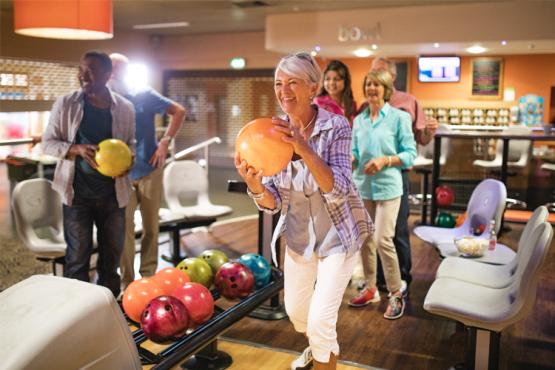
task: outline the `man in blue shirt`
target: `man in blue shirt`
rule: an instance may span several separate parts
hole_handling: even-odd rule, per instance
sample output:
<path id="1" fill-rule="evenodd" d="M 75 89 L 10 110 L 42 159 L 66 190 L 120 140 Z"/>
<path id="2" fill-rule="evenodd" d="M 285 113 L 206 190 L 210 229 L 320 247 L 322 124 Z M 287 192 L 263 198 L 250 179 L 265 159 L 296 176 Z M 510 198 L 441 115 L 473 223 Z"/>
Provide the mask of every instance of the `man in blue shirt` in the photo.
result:
<path id="1" fill-rule="evenodd" d="M 136 156 L 131 175 L 134 190 L 131 195 L 129 203 L 126 209 L 126 222 L 125 245 L 121 261 L 122 285 L 125 287 L 134 280 L 135 235 L 134 228 L 134 213 L 139 204 L 142 219 L 143 233 L 141 244 L 141 262 L 139 271 L 142 277 L 148 277 L 154 275 L 157 269 L 158 253 L 159 215 L 163 177 L 163 169 L 166 159 L 169 145 L 181 126 L 186 113 L 184 108 L 176 102 L 164 97 L 151 88 L 130 89 L 125 82 L 125 76 L 129 62 L 128 58 L 121 54 L 110 54 L 113 66 L 112 76 L 109 83 L 110 87 L 133 103 L 136 113 Z M 171 114 L 171 120 L 169 125 L 161 139 L 157 140 L 155 129 L 155 114 Z"/>

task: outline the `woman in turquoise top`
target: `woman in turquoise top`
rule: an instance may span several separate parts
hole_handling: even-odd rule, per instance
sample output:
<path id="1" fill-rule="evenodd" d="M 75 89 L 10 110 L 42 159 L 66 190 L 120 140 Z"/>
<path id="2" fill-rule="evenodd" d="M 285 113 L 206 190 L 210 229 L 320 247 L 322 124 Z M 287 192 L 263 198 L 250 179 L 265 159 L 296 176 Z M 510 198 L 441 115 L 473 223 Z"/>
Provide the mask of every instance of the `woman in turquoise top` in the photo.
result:
<path id="1" fill-rule="evenodd" d="M 364 79 L 364 93 L 369 105 L 353 122 L 353 179 L 375 224 L 375 232 L 361 251 L 364 273 L 367 284 L 366 288 L 357 296 L 350 300 L 349 304 L 354 307 L 361 307 L 373 302 L 380 302 L 380 295 L 376 288 L 377 252 L 382 262 L 389 295 L 389 305 L 383 316 L 388 319 L 396 319 L 402 316 L 404 309 L 404 301 L 401 291 L 401 280 L 398 260 L 393 242 L 396 220 L 403 191 L 401 169 L 411 167 L 416 155 L 416 146 L 411 127 L 411 118 L 408 113 L 392 107 L 387 103 L 393 91 L 393 79 L 387 71 L 372 71 Z"/>

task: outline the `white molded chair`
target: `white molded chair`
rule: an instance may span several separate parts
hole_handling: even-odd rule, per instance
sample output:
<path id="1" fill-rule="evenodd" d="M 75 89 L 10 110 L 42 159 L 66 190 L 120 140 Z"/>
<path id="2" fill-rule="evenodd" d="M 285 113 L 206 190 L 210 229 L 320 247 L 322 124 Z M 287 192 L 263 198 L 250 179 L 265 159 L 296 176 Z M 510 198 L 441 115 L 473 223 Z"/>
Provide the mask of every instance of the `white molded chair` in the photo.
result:
<path id="1" fill-rule="evenodd" d="M 532 243 L 529 254 L 519 262 L 510 285 L 500 289 L 483 286 L 460 280 L 449 278 L 441 278 L 434 281 L 425 298 L 424 307 L 428 312 L 455 320 L 470 328 L 473 338 L 470 342 L 475 344 L 474 348 L 468 348 L 466 368 L 483 369 L 497 369 L 499 349 L 499 339 L 501 331 L 512 324 L 521 320 L 527 316 L 535 304 L 537 284 L 541 267 L 547 256 L 553 235 L 553 227 L 545 221 L 535 229 L 528 241 Z"/>
<path id="2" fill-rule="evenodd" d="M 509 168 L 523 168 L 527 166 L 531 151 L 531 140 L 510 140 L 507 164 Z M 496 146 L 496 154 L 493 160 L 475 160 L 472 165 L 486 169 L 501 169 L 502 164 L 503 142 L 502 140 L 498 140 Z M 533 130 L 529 127 L 521 125 L 517 125 L 515 126 L 511 126 L 502 131 L 502 134 L 507 135 L 531 135 Z"/>
<path id="3" fill-rule="evenodd" d="M 198 162 L 187 160 L 171 162 L 164 170 L 164 193 L 167 204 L 171 212 L 189 218 L 211 218 L 225 216 L 233 211 L 230 207 L 223 205 L 215 205 L 211 203 L 208 194 L 208 177 L 206 171 Z M 183 202 L 188 202 L 193 205 L 184 205 Z"/>
<path id="4" fill-rule="evenodd" d="M 505 265 L 494 265 L 483 263 L 477 263 L 473 260 L 455 257 L 447 257 L 441 263 L 436 274 L 436 279 L 445 278 L 451 278 L 460 280 L 475 284 L 497 289 L 506 287 L 510 285 L 517 269 L 517 264 L 524 263 L 523 259 L 528 258 L 534 245 L 529 241 L 536 228 L 537 228 L 547 220 L 549 213 L 545 206 L 541 206 L 536 209 L 531 217 L 528 221 L 519 239 L 517 253 L 511 262 Z"/>
<path id="5" fill-rule="evenodd" d="M 417 145 L 417 156 L 413 163 L 413 168 L 417 169 L 419 168 L 432 166 L 433 164 L 434 140 L 432 139 L 429 143 L 423 146 L 421 145 Z M 441 144 L 440 165 L 445 165 L 450 149 L 450 143 L 448 138 L 442 138 Z M 449 126 L 445 124 L 439 124 L 436 133 L 445 133 L 450 132 Z"/>
<path id="6" fill-rule="evenodd" d="M 112 293 L 104 287 L 66 278 L 42 275 L 35 275 L 14 285 L 0 293 L 0 325 L 2 332 L 0 339 L 0 368 L 13 370 L 26 369 L 92 369 L 141 369 L 141 364 L 137 349 L 126 321 Z"/>
<path id="7" fill-rule="evenodd" d="M 487 179 L 480 182 L 473 191 L 467 207 L 467 215 L 465 221 L 461 226 L 453 228 L 444 228 L 432 226 L 418 226 L 414 229 L 414 233 L 421 239 L 437 247 L 441 244 L 451 243 L 454 247 L 454 238 L 466 235 L 469 235 L 471 228 L 476 226 L 476 222 L 482 223 L 486 226 L 483 233 L 477 237 L 487 237 L 489 233 L 490 222 L 493 218 L 496 222 L 496 231 L 498 234 L 501 224 L 502 216 L 505 208 L 506 192 L 505 186 L 502 182 L 492 179 Z"/>
<path id="8" fill-rule="evenodd" d="M 60 262 L 65 255 L 66 247 L 63 234 L 62 202 L 58 193 L 52 189 L 52 182 L 43 178 L 24 180 L 18 183 L 13 190 L 11 204 L 17 232 L 24 245 L 40 260 L 53 262 L 53 273 L 56 275 L 56 261 Z"/>

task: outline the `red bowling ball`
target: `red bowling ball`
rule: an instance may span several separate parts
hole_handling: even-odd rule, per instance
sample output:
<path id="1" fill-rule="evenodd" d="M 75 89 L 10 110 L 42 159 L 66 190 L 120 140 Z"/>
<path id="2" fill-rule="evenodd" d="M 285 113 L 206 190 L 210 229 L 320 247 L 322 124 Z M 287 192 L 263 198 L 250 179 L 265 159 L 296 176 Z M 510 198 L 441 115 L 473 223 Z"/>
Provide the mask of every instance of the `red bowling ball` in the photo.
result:
<path id="1" fill-rule="evenodd" d="M 172 296 L 178 298 L 185 306 L 190 318 L 190 327 L 199 325 L 207 321 L 212 317 L 214 310 L 214 301 L 211 293 L 206 287 L 198 283 L 190 282 L 184 284 L 173 291 Z"/>
<path id="2" fill-rule="evenodd" d="M 438 206 L 449 206 L 453 203 L 455 199 L 455 195 L 453 189 L 447 186 L 438 186 L 436 189 L 436 202 Z"/>
<path id="3" fill-rule="evenodd" d="M 251 271 L 244 265 L 238 262 L 228 262 L 221 266 L 216 275 L 215 281 L 215 285 L 218 290 L 224 297 L 232 300 L 246 297 L 254 290 L 254 277 Z"/>
<path id="4" fill-rule="evenodd" d="M 141 326 L 145 335 L 151 340 L 157 343 L 162 343 L 180 336 L 184 334 L 188 327 L 189 323 L 189 317 L 185 305 L 177 298 L 170 296 L 162 296 L 152 299 L 144 310 L 141 316 Z"/>

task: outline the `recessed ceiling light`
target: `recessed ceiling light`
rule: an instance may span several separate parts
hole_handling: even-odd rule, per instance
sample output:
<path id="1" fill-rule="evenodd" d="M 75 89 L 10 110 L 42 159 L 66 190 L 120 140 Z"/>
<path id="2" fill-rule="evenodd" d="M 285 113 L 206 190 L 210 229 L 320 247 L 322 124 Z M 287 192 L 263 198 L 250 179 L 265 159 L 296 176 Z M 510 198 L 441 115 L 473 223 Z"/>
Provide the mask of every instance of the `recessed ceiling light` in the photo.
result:
<path id="1" fill-rule="evenodd" d="M 361 48 L 357 49 L 353 52 L 355 56 L 360 57 L 367 57 L 371 55 L 372 53 L 371 51 L 365 48 Z"/>
<path id="2" fill-rule="evenodd" d="M 318 53 L 321 49 L 321 47 L 317 45 L 314 47 L 315 52 L 316 50 Z"/>
<path id="3" fill-rule="evenodd" d="M 187 27 L 191 24 L 188 22 L 182 21 L 184 22 L 179 22 L 157 23 L 151 24 L 135 25 L 134 24 L 133 29 L 151 29 L 168 28 L 172 28 Z"/>
<path id="4" fill-rule="evenodd" d="M 474 45 L 474 46 L 467 48 L 466 51 L 472 54 L 478 54 L 483 53 L 488 50 L 487 49 L 479 45 Z"/>
<path id="5" fill-rule="evenodd" d="M 374 50 L 378 49 L 378 45 L 376 44 L 372 44 L 371 48 Z"/>
<path id="6" fill-rule="evenodd" d="M 246 61 L 244 58 L 240 57 L 235 57 L 230 60 L 230 67 L 234 69 L 239 70 L 244 69 L 246 65 Z"/>
<path id="7" fill-rule="evenodd" d="M 506 40 L 502 40 L 501 43 L 501 45 L 506 46 L 507 45 L 507 41 Z"/>
<path id="8" fill-rule="evenodd" d="M 440 46 L 440 44 L 438 43 L 434 43 L 433 46 L 435 48 L 439 48 Z"/>

